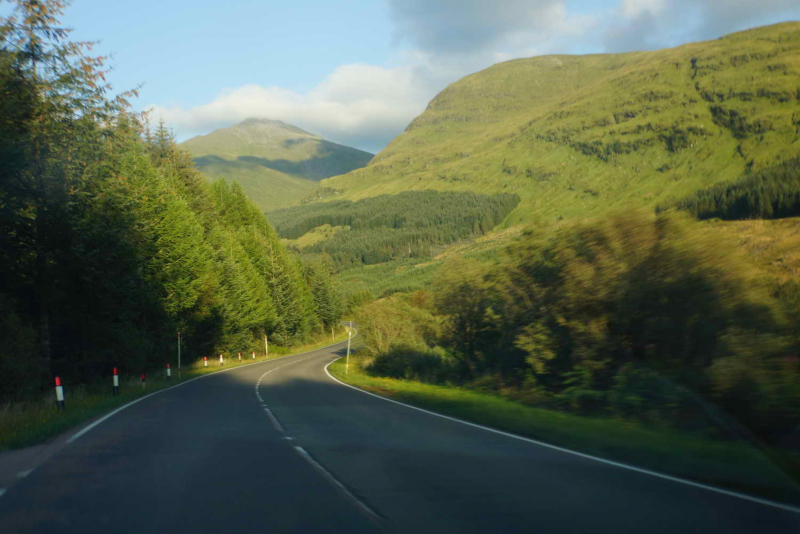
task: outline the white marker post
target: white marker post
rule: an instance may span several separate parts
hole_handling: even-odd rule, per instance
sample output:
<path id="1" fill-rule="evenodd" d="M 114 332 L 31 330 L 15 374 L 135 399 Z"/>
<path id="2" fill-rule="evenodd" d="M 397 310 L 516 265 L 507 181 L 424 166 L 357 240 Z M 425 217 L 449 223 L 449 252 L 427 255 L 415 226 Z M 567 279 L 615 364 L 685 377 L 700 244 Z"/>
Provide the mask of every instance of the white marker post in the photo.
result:
<path id="1" fill-rule="evenodd" d="M 242 360 L 242 356 L 240 351 L 238 354 L 238 361 L 241 362 Z"/>
<path id="2" fill-rule="evenodd" d="M 171 372 L 170 365 L 168 362 L 166 365 L 166 377 L 168 382 L 171 381 Z"/>
<path id="3" fill-rule="evenodd" d="M 56 376 L 55 379 L 55 390 L 56 394 L 57 404 L 60 409 L 65 409 L 65 401 L 63 389 L 61 382 L 60 377 Z"/>
<path id="4" fill-rule="evenodd" d="M 348 330 L 348 342 L 347 346 L 346 367 L 346 376 L 349 372 L 349 366 L 350 346 L 351 340 L 352 330 Z"/>
<path id="5" fill-rule="evenodd" d="M 146 387 L 146 376 L 143 372 L 141 375 L 141 379 L 142 389 L 145 389 Z"/>
<path id="6" fill-rule="evenodd" d="M 219 358 L 219 362 L 220 366 L 223 366 L 224 364 L 224 358 L 222 354 L 220 354 Z"/>
<path id="7" fill-rule="evenodd" d="M 180 382 L 181 374 L 181 341 L 180 332 L 177 333 L 178 343 L 178 374 L 179 380 Z"/>
<path id="8" fill-rule="evenodd" d="M 252 359 L 254 359 L 255 361 L 256 357 L 255 351 L 252 351 Z"/>
<path id="9" fill-rule="evenodd" d="M 268 339 L 266 333 L 265 336 L 265 358 L 266 360 L 269 356 L 268 349 Z"/>
<path id="10" fill-rule="evenodd" d="M 334 327 L 332 325 L 331 329 L 332 339 L 332 343 L 336 342 L 335 341 Z"/>
<path id="11" fill-rule="evenodd" d="M 208 358 L 206 355 L 204 358 L 204 367 L 208 367 Z"/>
<path id="12" fill-rule="evenodd" d="M 113 385 L 112 392 L 112 396 L 118 396 L 119 394 L 119 381 L 118 370 L 115 366 L 113 369 L 113 373 L 112 384 Z"/>

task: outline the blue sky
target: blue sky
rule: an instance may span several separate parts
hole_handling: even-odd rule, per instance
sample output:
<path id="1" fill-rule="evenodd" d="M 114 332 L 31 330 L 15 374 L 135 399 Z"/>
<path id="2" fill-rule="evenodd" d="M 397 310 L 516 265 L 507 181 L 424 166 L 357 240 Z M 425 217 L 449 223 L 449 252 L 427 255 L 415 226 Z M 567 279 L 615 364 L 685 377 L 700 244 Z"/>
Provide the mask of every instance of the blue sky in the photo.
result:
<path id="1" fill-rule="evenodd" d="M 100 40 L 99 54 L 114 54 L 110 79 L 116 89 L 122 90 L 145 84 L 135 107 L 152 110 L 153 117 L 165 119 L 180 140 L 239 122 L 251 116 L 284 120 L 337 142 L 377 152 L 421 112 L 435 94 L 460 77 L 502 60 L 551 53 L 592 53 L 655 49 L 714 37 L 755 26 L 800 18 L 800 3 L 795 0 L 377 0 L 295 0 L 291 2 L 243 0 L 74 0 L 64 19 L 76 39 Z M 7 14 L 10 4 L 5 4 L 0 13 Z"/>

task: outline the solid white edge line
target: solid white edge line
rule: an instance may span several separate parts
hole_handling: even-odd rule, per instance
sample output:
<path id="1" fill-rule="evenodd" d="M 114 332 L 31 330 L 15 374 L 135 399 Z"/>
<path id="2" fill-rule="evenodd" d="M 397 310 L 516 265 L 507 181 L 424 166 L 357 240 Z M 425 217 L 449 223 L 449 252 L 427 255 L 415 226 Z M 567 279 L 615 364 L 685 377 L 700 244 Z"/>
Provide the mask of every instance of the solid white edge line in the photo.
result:
<path id="1" fill-rule="evenodd" d="M 141 397 L 122 406 L 116 409 L 79 431 L 68 439 L 66 443 L 71 444 L 90 431 L 114 415 L 126 409 L 135 404 L 155 395 L 168 391 L 200 379 L 209 377 L 214 375 L 255 365 L 270 363 L 278 360 L 307 354 L 332 347 L 346 342 L 346 340 L 301 353 L 282 356 L 265 360 L 259 362 L 251 363 L 216 371 L 199 376 Z"/>
<path id="2" fill-rule="evenodd" d="M 375 394 L 343 382 L 332 375 L 329 371 L 329 366 L 342 357 L 340 357 L 326 364 L 324 370 L 328 377 L 342 385 L 371 396 L 434 416 L 446 419 L 479 429 L 555 450 L 600 462 L 609 465 L 687 485 L 730 496 L 795 513 L 800 514 L 800 508 L 790 505 L 704 484 L 658 472 L 572 450 L 496 429 L 438 413 Z"/>
<path id="3" fill-rule="evenodd" d="M 318 462 L 301 446 L 294 446 L 294 449 L 311 465 L 316 469 L 328 480 L 332 483 L 343 493 L 350 499 L 357 504 L 362 511 L 366 513 L 375 520 L 380 520 L 380 516 L 351 492 L 337 478 Z"/>

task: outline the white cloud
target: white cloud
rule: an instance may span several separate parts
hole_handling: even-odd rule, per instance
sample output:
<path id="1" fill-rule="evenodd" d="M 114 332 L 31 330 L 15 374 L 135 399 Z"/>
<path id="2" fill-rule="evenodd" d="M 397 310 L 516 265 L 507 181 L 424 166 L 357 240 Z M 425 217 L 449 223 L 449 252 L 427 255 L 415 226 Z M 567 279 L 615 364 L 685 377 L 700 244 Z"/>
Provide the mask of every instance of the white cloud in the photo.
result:
<path id="1" fill-rule="evenodd" d="M 691 0 L 623 0 L 617 8 L 606 13 L 601 48 L 610 52 L 654 49 L 678 45 L 683 43 L 717 38 L 725 34 L 756 26 L 800 17 L 800 5 L 794 0 Z"/>
<path id="2" fill-rule="evenodd" d="M 379 150 L 424 109 L 430 97 L 425 81 L 419 79 L 414 70 L 405 67 L 390 69 L 375 66 L 353 64 L 338 68 L 307 94 L 299 94 L 282 88 L 251 85 L 226 90 L 210 103 L 192 108 L 151 106 L 151 115 L 155 120 L 162 119 L 176 129 L 180 140 L 236 123 L 250 117 L 267 118 L 281 120 L 340 143 L 375 151 Z"/>
<path id="3" fill-rule="evenodd" d="M 446 86 L 463 76 L 501 61 L 547 53 L 614 52 L 659 48 L 696 40 L 712 38 L 751 26 L 800 17 L 800 8 L 795 0 L 611 0 L 588 13 L 570 12 L 564 0 L 388 0 L 396 41 L 404 46 L 391 59 L 392 67 L 357 64 L 341 65 L 305 95 L 277 87 L 246 86 L 225 90 L 211 103 L 191 108 L 153 106 L 153 116 L 165 119 L 182 139 L 236 123 L 250 117 L 280 119 L 337 142 L 376 152 L 402 131 L 413 118 L 423 111 L 428 101 Z"/>

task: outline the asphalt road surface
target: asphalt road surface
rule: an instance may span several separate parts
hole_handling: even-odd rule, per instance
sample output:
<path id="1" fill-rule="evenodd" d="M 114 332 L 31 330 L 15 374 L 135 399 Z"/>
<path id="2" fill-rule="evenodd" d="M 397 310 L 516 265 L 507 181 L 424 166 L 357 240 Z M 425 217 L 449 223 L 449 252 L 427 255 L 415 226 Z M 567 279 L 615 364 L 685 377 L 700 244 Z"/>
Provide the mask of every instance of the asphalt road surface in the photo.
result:
<path id="1" fill-rule="evenodd" d="M 325 366 L 343 353 L 343 344 L 330 348 L 244 367 L 203 378 L 148 398 L 118 413 L 68 445 L 0 496 L 0 531 L 4 533 L 279 533 L 582 533 L 800 533 L 800 514 L 565 453 L 395 404 L 339 384 L 326 375 Z"/>

